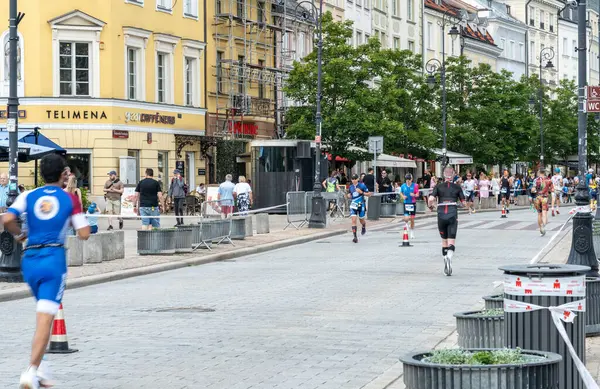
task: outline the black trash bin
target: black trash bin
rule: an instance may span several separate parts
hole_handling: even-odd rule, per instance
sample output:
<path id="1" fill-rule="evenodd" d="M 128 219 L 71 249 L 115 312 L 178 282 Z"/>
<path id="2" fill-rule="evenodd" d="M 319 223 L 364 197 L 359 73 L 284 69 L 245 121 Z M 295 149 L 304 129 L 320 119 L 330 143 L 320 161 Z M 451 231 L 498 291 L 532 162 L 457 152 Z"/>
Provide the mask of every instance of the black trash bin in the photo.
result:
<path id="1" fill-rule="evenodd" d="M 367 202 L 367 218 L 368 220 L 372 220 L 374 221 L 379 220 L 381 212 L 381 200 L 382 200 L 381 196 L 369 196 Z"/>
<path id="2" fill-rule="evenodd" d="M 534 265 L 512 265 L 500 267 L 504 272 L 504 289 L 505 299 L 545 307 L 558 306 L 580 300 L 585 300 L 585 273 L 591 269 L 585 266 L 569 265 L 538 264 Z M 536 310 L 535 307 L 524 307 L 533 310 L 524 312 L 507 312 L 509 305 L 505 300 L 505 345 L 509 348 L 518 348 L 553 352 L 561 355 L 564 359 L 561 363 L 559 389 L 584 389 L 584 385 L 565 344 L 554 324 L 549 310 L 545 309 Z M 585 363 L 585 333 L 586 321 L 585 312 L 577 312 L 573 323 L 563 323 L 569 338 L 579 358 Z"/>
<path id="3" fill-rule="evenodd" d="M 21 271 L 22 244 L 17 242 L 12 235 L 7 231 L 3 231 L 0 235 L 0 282 L 23 282 Z"/>

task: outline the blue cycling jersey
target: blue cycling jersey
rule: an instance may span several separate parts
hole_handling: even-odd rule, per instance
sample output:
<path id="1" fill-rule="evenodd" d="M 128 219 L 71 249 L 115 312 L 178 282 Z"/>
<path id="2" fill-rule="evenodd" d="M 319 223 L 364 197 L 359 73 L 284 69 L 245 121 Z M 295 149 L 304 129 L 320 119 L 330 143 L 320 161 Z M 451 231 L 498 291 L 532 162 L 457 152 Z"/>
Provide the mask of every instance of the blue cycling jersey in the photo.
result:
<path id="1" fill-rule="evenodd" d="M 417 198 L 416 196 L 418 193 L 418 187 L 415 183 L 411 183 L 409 187 L 405 182 L 401 187 L 400 189 L 401 193 L 405 196 L 404 203 L 407 204 L 411 204 L 416 203 Z M 415 196 L 411 196 L 410 193 L 415 193 Z"/>
<path id="2" fill-rule="evenodd" d="M 362 203 L 364 200 L 364 194 L 369 192 L 369 191 L 365 184 L 361 182 L 356 185 L 351 185 L 349 189 L 349 193 L 351 194 L 352 198 L 352 202 L 358 203 Z M 360 189 L 363 193 L 359 193 L 356 189 Z"/>

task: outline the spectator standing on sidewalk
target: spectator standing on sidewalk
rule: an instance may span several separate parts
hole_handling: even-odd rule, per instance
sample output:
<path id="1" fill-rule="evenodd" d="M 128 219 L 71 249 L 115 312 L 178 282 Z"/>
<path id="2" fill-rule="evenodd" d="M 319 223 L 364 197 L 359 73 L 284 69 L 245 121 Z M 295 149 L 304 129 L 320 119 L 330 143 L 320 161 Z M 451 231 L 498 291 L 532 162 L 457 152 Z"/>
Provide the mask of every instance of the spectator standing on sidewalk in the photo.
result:
<path id="1" fill-rule="evenodd" d="M 69 177 L 65 191 L 74 195 L 77 196 L 81 204 L 83 204 L 82 201 L 82 196 L 81 191 L 77 186 L 77 180 L 76 176 L 73 175 L 69 176 Z"/>
<path id="2" fill-rule="evenodd" d="M 106 203 L 106 210 L 107 214 L 112 215 L 121 215 L 121 198 L 124 191 L 124 186 L 117 176 L 116 171 L 112 170 L 108 172 L 109 178 L 106 182 L 104 186 L 104 190 Z M 109 225 L 108 230 L 113 230 L 112 221 L 112 217 L 108 217 L 108 223 Z M 119 229 L 123 229 L 123 219 L 119 217 Z"/>
<path id="3" fill-rule="evenodd" d="M 99 214 L 100 213 L 97 207 L 97 203 L 91 203 L 87 210 L 86 215 L 90 228 L 90 233 L 95 235 L 98 231 L 98 219 L 97 214 Z"/>
<path id="4" fill-rule="evenodd" d="M 217 198 L 220 202 L 219 204 L 222 210 L 222 214 L 226 217 L 233 213 L 234 201 L 233 193 L 236 185 L 232 183 L 232 174 L 227 174 L 224 182 L 220 184 Z"/>
<path id="5" fill-rule="evenodd" d="M 243 216 L 247 215 L 249 209 L 253 202 L 251 186 L 246 182 L 245 176 L 239 176 L 239 182 L 235 185 L 234 189 L 233 194 L 237 201 L 238 210 Z"/>
<path id="6" fill-rule="evenodd" d="M 168 196 L 171 197 L 174 206 L 175 216 L 183 216 L 183 205 L 187 191 L 187 187 L 179 170 L 175 169 L 173 172 L 174 176 L 171 181 L 170 186 L 168 192 Z M 177 219 L 176 225 L 183 225 L 183 218 L 178 217 Z"/>
<path id="7" fill-rule="evenodd" d="M 139 214 L 142 218 L 142 229 L 150 230 L 153 228 L 160 228 L 160 222 L 159 218 L 160 214 L 159 203 L 164 207 L 164 203 L 162 191 L 160 184 L 153 177 L 154 169 L 148 168 L 145 172 L 146 176 L 138 184 L 135 190 L 136 194 L 134 213 L 139 210 Z"/>
<path id="8" fill-rule="evenodd" d="M 0 212 L 5 212 L 7 205 L 7 201 L 9 192 L 8 179 L 8 175 L 5 173 L 1 173 L 0 176 Z"/>
<path id="9" fill-rule="evenodd" d="M 389 178 L 385 169 L 381 170 L 381 175 L 377 182 L 379 192 L 384 193 L 391 193 L 392 189 L 392 184 L 390 179 Z M 390 201 L 390 200 L 389 196 L 383 196 L 381 201 L 386 203 Z"/>
<path id="10" fill-rule="evenodd" d="M 368 174 L 364 176 L 362 180 L 363 184 L 367 187 L 368 191 L 368 192 L 373 193 L 375 192 L 375 180 L 374 171 L 373 167 L 368 169 Z"/>

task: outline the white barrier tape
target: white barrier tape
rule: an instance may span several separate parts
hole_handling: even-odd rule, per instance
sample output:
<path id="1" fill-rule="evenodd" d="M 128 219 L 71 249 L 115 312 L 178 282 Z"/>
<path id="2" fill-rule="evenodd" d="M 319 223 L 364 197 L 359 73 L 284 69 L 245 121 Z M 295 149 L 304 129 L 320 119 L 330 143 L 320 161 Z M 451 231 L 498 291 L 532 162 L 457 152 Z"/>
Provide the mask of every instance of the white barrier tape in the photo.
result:
<path id="1" fill-rule="evenodd" d="M 254 210 L 250 210 L 245 212 L 235 212 L 231 214 L 235 216 L 251 214 L 262 212 L 279 208 L 288 206 L 290 204 L 288 203 L 284 204 L 275 206 L 268 207 Z"/>
<path id="2" fill-rule="evenodd" d="M 534 264 L 540 261 L 541 260 L 541 256 L 542 254 L 546 249 L 558 236 L 564 229 L 568 223 L 572 220 L 573 215 L 572 215 L 562 224 L 558 231 L 555 232 L 551 238 L 543 248 L 534 256 L 530 262 L 530 264 Z"/>
<path id="3" fill-rule="evenodd" d="M 581 207 L 576 207 L 570 210 L 569 213 L 570 215 L 574 215 L 580 213 L 591 213 L 592 211 L 591 207 L 589 206 L 579 206 Z"/>
<path id="4" fill-rule="evenodd" d="M 494 281 L 493 283 L 492 281 L 493 288 L 496 289 L 499 287 L 504 285 L 504 282 L 502 281 Z"/>
<path id="5" fill-rule="evenodd" d="M 577 315 L 573 311 L 584 312 L 586 303 L 585 299 L 580 300 L 568 303 L 558 306 L 544 307 L 508 299 L 504 299 L 504 312 L 529 312 L 537 310 L 548 309 L 550 312 L 552 320 L 555 326 L 566 346 L 587 389 L 600 389 L 598 385 L 591 374 L 587 369 L 584 363 L 579 358 L 570 340 L 562 322 L 572 323 Z"/>

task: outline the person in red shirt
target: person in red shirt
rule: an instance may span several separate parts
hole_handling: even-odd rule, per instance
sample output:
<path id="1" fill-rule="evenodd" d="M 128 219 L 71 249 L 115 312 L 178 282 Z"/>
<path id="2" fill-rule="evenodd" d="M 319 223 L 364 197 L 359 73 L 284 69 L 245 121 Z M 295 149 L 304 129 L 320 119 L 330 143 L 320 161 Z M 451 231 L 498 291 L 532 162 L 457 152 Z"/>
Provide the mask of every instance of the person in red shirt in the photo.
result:
<path id="1" fill-rule="evenodd" d="M 538 172 L 538 176 L 533 183 L 533 188 L 536 194 L 535 204 L 538 214 L 538 224 L 541 236 L 544 236 L 546 232 L 545 226 L 548 222 L 548 218 L 547 214 L 548 210 L 548 198 L 553 192 L 553 187 L 552 180 L 546 176 L 545 169 L 541 168 Z"/>

